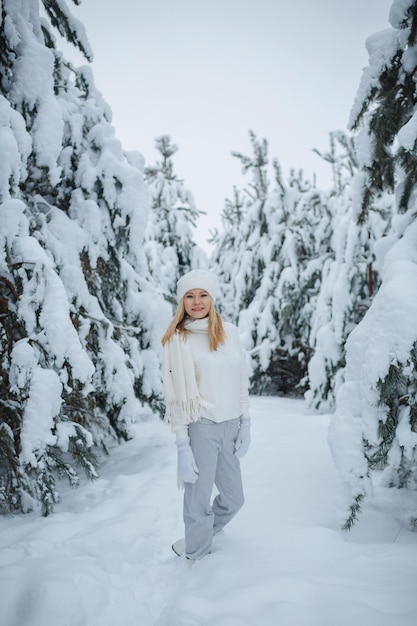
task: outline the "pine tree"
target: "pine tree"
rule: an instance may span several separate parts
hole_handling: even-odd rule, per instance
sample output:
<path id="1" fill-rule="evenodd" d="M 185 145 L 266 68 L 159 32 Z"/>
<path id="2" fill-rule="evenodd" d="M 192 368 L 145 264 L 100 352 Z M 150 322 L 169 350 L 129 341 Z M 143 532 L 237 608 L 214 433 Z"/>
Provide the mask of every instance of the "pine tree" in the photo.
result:
<path id="1" fill-rule="evenodd" d="M 305 179 L 301 172 L 292 171 L 287 184 L 283 183 L 279 171 L 275 178 L 279 183 L 266 204 L 269 222 L 264 272 L 254 305 L 253 327 L 256 340 L 254 382 L 259 392 L 300 394 L 305 388 L 307 367 L 311 355 L 309 342 L 312 316 L 321 276 L 322 237 L 326 235 L 325 223 L 326 209 L 323 195 Z"/>
<path id="2" fill-rule="evenodd" d="M 308 405 L 323 412 L 333 411 L 338 388 L 343 381 L 345 362 L 345 346 L 348 335 L 364 316 L 379 285 L 379 275 L 376 269 L 374 247 L 376 241 L 384 235 L 389 225 L 389 211 L 392 200 L 388 194 L 379 194 L 369 219 L 365 224 L 358 224 L 353 217 L 352 186 L 358 168 L 353 139 L 345 133 L 338 131 L 330 134 L 330 151 L 321 155 L 333 168 L 333 186 L 328 193 L 326 202 L 328 213 L 326 243 L 321 256 L 321 275 L 320 286 L 311 322 L 310 344 L 312 355 L 308 365 L 308 389 L 306 396 Z"/>
<path id="3" fill-rule="evenodd" d="M 238 323 L 241 311 L 246 309 L 254 298 L 259 285 L 264 267 L 262 256 L 259 250 L 262 238 L 267 232 L 267 224 L 264 209 L 269 188 L 268 165 L 268 144 L 265 139 L 261 141 L 257 138 L 254 132 L 250 130 L 249 134 L 253 152 L 252 157 L 233 151 L 232 155 L 240 160 L 243 174 L 249 174 L 251 178 L 249 183 L 245 190 L 246 200 L 244 210 L 245 217 L 239 229 L 239 235 L 236 241 L 236 248 L 238 252 L 234 269 L 234 297 L 234 321 Z"/>
<path id="4" fill-rule="evenodd" d="M 38 0 L 21 0 L 2 4 L 0 63 L 0 173 L 0 365 L 0 502 L 3 510 L 29 510 L 41 502 L 44 515 L 49 513 L 59 498 L 57 478 L 63 475 L 74 485 L 79 481 L 77 464 L 92 478 L 97 477 L 97 454 L 115 440 L 131 437 L 131 423 L 160 408 L 161 392 L 157 351 L 161 332 L 170 313 L 148 280 L 142 240 L 149 208 L 142 170 L 128 160 L 114 134 L 110 110 L 95 87 L 89 68 L 74 68 L 57 49 L 53 31 L 54 26 L 90 59 L 92 55 L 81 23 L 72 16 L 63 0 L 43 0 L 49 21 L 39 16 Z"/>
<path id="5" fill-rule="evenodd" d="M 245 214 L 246 206 L 244 194 L 234 186 L 232 199 L 226 198 L 224 207 L 221 216 L 223 230 L 221 233 L 216 229 L 213 234 L 210 242 L 213 246 L 212 263 L 220 279 L 219 286 L 221 293 L 217 306 L 219 310 L 226 319 L 236 322 L 237 315 L 234 290 L 235 270 L 240 252 L 239 247 L 239 238 Z"/>
<path id="6" fill-rule="evenodd" d="M 396 204 L 392 203 L 392 227 L 390 232 L 376 244 L 376 255 L 381 275 L 381 285 L 364 318 L 348 338 L 346 349 L 346 377 L 337 397 L 337 408 L 331 427 L 332 450 L 343 477 L 350 487 L 352 501 L 344 526 L 349 529 L 357 517 L 364 499 L 371 491 L 374 470 L 383 470 L 378 484 L 413 490 L 417 488 L 416 382 L 417 310 L 417 268 L 416 177 L 417 169 L 416 142 L 417 138 L 416 105 L 417 2 L 410 0 L 406 2 L 398 0 L 393 3 L 390 13 L 391 28 L 368 38 L 369 67 L 365 68 L 352 113 L 351 126 L 359 131 L 356 141 L 360 172 L 356 181 L 354 200 L 358 207 L 357 214 L 360 223 L 365 223 L 373 212 L 378 194 L 394 192 Z M 410 523 L 416 528 L 415 494 L 410 499 Z"/>
<path id="7" fill-rule="evenodd" d="M 185 187 L 183 182 L 174 171 L 173 157 L 178 149 L 177 145 L 172 143 L 170 136 L 164 135 L 156 139 L 156 147 L 161 155 L 161 160 L 145 169 L 145 179 L 148 184 L 152 200 L 152 207 L 145 234 L 145 252 L 150 274 L 155 284 L 168 301 L 175 302 L 176 284 L 180 276 L 194 268 L 206 266 L 207 262 L 204 252 L 193 242 L 193 230 L 196 226 L 196 220 L 203 213 L 196 208 L 192 193 Z"/>
<path id="8" fill-rule="evenodd" d="M 225 233 L 221 236 L 217 235 L 214 259 L 223 282 L 227 283 L 230 277 L 229 299 L 224 298 L 227 314 L 238 324 L 246 349 L 250 352 L 251 372 L 251 390 L 257 393 L 301 393 L 310 356 L 309 345 L 310 322 L 319 281 L 321 244 L 317 240 L 323 215 L 322 196 L 300 172 L 291 172 L 288 183 L 284 183 L 277 159 L 273 161 L 273 178 L 275 186 L 271 186 L 269 170 L 268 147 L 266 140 L 261 141 L 251 132 L 252 157 L 233 153 L 241 161 L 244 173 L 252 174 L 250 183 L 243 193 L 234 192 L 234 200 L 227 203 L 223 215 Z"/>

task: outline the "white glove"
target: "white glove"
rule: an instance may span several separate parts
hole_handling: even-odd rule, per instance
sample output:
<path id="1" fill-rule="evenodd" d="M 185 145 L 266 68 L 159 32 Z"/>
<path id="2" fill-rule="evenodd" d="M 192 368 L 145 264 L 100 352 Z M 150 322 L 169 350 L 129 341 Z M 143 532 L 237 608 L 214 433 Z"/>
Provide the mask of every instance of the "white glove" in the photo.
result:
<path id="1" fill-rule="evenodd" d="M 251 421 L 250 417 L 240 417 L 240 425 L 237 437 L 235 441 L 234 450 L 235 456 L 240 459 L 240 458 L 244 457 L 248 450 L 251 440 L 251 436 L 250 431 Z"/>
<path id="2" fill-rule="evenodd" d="M 178 471 L 181 478 L 184 482 L 191 483 L 195 483 L 198 478 L 198 467 L 195 461 L 193 453 L 190 444 L 189 436 L 184 439 L 181 439 L 176 442 L 177 448 L 177 453 Z"/>

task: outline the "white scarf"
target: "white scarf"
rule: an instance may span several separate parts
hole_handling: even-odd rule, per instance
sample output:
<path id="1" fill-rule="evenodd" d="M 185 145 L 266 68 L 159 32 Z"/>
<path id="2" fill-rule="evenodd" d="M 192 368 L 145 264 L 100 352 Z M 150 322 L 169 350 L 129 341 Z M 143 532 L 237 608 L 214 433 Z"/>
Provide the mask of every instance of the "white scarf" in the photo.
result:
<path id="1" fill-rule="evenodd" d="M 164 353 L 163 376 L 166 410 L 165 417 L 169 422 L 175 417 L 179 417 L 187 424 L 200 418 L 204 408 L 204 402 L 200 395 L 196 379 L 194 362 L 191 350 L 186 338 L 186 334 L 176 332 L 165 346 Z M 208 318 L 187 321 L 185 325 L 187 332 L 208 333 Z"/>

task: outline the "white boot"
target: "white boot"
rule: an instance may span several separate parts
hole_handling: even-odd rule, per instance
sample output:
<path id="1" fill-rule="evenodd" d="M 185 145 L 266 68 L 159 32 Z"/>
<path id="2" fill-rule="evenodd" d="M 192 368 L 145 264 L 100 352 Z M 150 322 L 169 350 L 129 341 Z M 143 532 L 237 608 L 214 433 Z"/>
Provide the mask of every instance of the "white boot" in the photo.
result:
<path id="1" fill-rule="evenodd" d="M 176 555 L 180 557 L 184 555 L 185 551 L 185 540 L 186 539 L 182 538 L 178 540 L 173 544 L 172 545 L 172 549 Z"/>

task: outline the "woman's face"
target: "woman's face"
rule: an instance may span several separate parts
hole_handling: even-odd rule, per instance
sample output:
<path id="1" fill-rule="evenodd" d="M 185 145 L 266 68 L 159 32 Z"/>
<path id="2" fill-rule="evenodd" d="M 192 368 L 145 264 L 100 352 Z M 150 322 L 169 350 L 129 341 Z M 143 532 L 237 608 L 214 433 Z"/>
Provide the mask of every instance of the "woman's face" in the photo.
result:
<path id="1" fill-rule="evenodd" d="M 187 315 L 193 318 L 200 319 L 207 317 L 209 313 L 211 306 L 211 298 L 209 294 L 205 291 L 201 289 L 192 289 L 187 292 L 184 296 L 184 305 Z"/>

